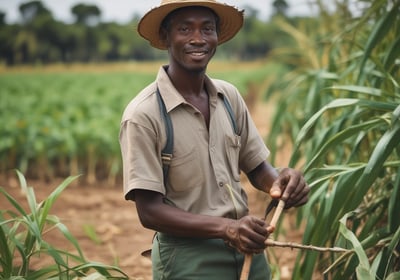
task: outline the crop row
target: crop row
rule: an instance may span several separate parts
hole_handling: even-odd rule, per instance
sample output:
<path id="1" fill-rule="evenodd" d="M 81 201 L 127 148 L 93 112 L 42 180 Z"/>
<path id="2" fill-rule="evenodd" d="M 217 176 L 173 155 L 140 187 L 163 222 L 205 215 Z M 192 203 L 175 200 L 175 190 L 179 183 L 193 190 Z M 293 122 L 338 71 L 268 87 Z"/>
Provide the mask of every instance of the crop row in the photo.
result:
<path id="1" fill-rule="evenodd" d="M 99 179 L 109 179 L 112 184 L 121 172 L 120 150 L 118 141 L 119 125 L 122 113 L 127 104 L 138 92 L 155 78 L 156 71 L 126 70 L 116 71 L 111 71 L 60 71 L 56 72 L 40 71 L 10 72 L 0 74 L 0 172 L 4 173 L 16 168 L 22 171 L 26 176 L 41 179 L 51 179 L 55 177 L 81 174 L 91 183 Z M 234 81 L 241 91 L 245 91 L 250 82 L 258 82 L 264 78 L 267 71 L 271 71 L 271 67 L 264 64 L 260 64 L 253 66 L 247 66 L 241 74 L 229 67 L 214 71 L 216 77 Z"/>
<path id="2" fill-rule="evenodd" d="M 0 75 L 0 145 L 0 167 L 3 172 L 16 167 L 28 175 L 44 179 L 50 179 L 55 176 L 86 174 L 89 181 L 93 181 L 97 176 L 112 178 L 120 171 L 118 135 L 120 119 L 124 107 L 133 96 L 146 84 L 154 78 L 154 74 L 126 73 L 77 73 L 9 73 Z"/>

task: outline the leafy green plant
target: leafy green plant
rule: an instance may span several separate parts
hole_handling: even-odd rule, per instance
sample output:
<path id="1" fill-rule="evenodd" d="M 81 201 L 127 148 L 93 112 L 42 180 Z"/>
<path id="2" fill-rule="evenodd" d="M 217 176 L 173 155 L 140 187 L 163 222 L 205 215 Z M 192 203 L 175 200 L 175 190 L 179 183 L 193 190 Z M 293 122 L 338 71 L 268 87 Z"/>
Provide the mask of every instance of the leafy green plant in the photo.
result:
<path id="1" fill-rule="evenodd" d="M 329 247 L 338 246 L 352 249 L 357 253 L 340 255 L 301 251 L 298 256 L 293 279 L 312 279 L 315 272 L 320 271 L 329 279 L 392 279 L 399 277 L 400 263 L 399 251 L 400 223 L 398 216 L 400 211 L 400 87 L 399 62 L 400 48 L 400 2 L 376 0 L 365 6 L 360 17 L 348 17 L 342 14 L 347 1 L 340 2 L 343 9 L 331 14 L 322 12 L 318 29 L 307 29 L 307 21 L 297 26 L 282 21 L 282 28 L 292 35 L 299 48 L 280 54 L 294 59 L 298 64 L 291 62 L 292 71 L 275 87 L 284 95 L 277 107 L 270 146 L 276 147 L 290 143 L 294 146 L 290 165 L 302 168 L 312 189 L 309 203 L 300 211 L 299 222 L 306 217 L 306 227 L 303 238 L 305 244 Z"/>
<path id="2" fill-rule="evenodd" d="M 34 189 L 28 186 L 24 176 L 18 170 L 17 172 L 23 193 L 25 193 L 30 212 L 25 211 L 22 205 L 3 188 L 0 188 L 0 194 L 4 196 L 11 204 L 14 210 L 0 210 L 0 279 L 71 279 L 86 276 L 94 271 L 98 274 L 110 279 L 128 279 L 127 275 L 117 267 L 103 264 L 86 260 L 81 250 L 77 241 L 71 234 L 65 225 L 57 217 L 50 214 L 51 208 L 61 193 L 76 177 L 69 177 L 58 186 L 46 199 L 39 203 L 36 200 Z M 45 234 L 53 230 L 58 230 L 75 249 L 77 253 L 72 253 L 53 246 L 45 241 Z M 48 265 L 38 268 L 31 266 L 32 259 L 38 257 L 51 260 Z"/>

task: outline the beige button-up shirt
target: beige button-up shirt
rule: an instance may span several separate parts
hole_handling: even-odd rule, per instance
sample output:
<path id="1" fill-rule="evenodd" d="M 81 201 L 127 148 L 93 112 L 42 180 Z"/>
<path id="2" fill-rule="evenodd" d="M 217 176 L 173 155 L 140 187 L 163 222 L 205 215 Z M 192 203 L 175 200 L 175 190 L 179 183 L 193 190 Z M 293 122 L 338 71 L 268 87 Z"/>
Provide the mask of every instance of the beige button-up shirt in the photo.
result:
<path id="1" fill-rule="evenodd" d="M 123 161 L 124 192 L 125 196 L 131 191 L 137 189 L 143 189 L 158 192 L 164 195 L 166 203 L 192 213 L 198 214 L 236 218 L 240 218 L 248 213 L 247 196 L 240 183 L 240 170 L 246 173 L 252 170 L 265 160 L 269 153 L 252 120 L 243 99 L 235 87 L 224 81 L 212 79 L 206 77 L 205 86 L 209 95 L 210 111 L 210 122 L 208 130 L 202 114 L 182 97 L 174 87 L 163 66 L 161 67 L 155 81 L 139 93 L 127 106 L 122 117 L 120 136 L 120 142 Z M 166 142 L 166 134 L 164 121 L 160 112 L 156 94 L 157 86 L 160 92 L 173 124 L 174 140 L 173 157 L 170 166 L 166 184 L 163 183 L 161 152 Z M 234 112 L 238 129 L 238 136 L 234 133 L 229 115 L 223 103 L 222 94 L 228 99 Z"/>

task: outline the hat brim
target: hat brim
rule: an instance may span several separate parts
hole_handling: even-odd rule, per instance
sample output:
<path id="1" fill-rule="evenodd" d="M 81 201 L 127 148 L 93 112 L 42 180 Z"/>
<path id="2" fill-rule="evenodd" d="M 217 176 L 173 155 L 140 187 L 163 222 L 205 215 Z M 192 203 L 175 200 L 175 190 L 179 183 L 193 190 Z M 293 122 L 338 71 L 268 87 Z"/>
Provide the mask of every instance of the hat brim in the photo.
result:
<path id="1" fill-rule="evenodd" d="M 143 16 L 138 25 L 137 29 L 140 35 L 147 40 L 148 40 L 153 47 L 163 50 L 167 49 L 164 42 L 160 38 L 159 29 L 164 18 L 170 13 L 176 9 L 191 6 L 197 6 L 209 8 L 215 12 L 219 18 L 219 29 L 218 44 L 221 44 L 233 38 L 243 25 L 244 17 L 244 13 L 235 7 L 214 1 L 183 1 L 181 2 L 173 2 L 162 5 L 152 9 Z"/>

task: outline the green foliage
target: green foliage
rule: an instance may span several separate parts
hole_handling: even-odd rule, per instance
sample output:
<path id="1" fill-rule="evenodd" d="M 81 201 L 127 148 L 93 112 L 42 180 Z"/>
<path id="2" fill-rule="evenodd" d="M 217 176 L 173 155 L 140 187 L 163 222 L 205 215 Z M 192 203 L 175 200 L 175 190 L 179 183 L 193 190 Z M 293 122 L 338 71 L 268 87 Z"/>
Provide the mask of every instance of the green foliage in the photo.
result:
<path id="1" fill-rule="evenodd" d="M 0 194 L 5 197 L 15 210 L 0 210 L 0 279 L 71 279 L 88 275 L 94 271 L 108 279 L 128 279 L 127 275 L 120 270 L 119 268 L 86 260 L 76 240 L 70 233 L 65 225 L 61 223 L 58 217 L 50 214 L 50 210 L 62 192 L 76 177 L 69 177 L 63 182 L 44 200 L 38 203 L 33 188 L 28 186 L 22 173 L 17 172 L 20 182 L 22 192 L 26 195 L 29 211 L 25 211 L 23 206 L 3 188 L 0 188 Z M 67 242 L 73 246 L 77 253 L 71 253 L 62 249 L 54 247 L 50 243 L 46 242 L 45 234 L 57 230 L 65 237 Z M 51 261 L 49 264 L 39 268 L 34 268 L 32 264 L 32 260 L 37 257 L 44 258 L 48 257 Z"/>
<path id="2" fill-rule="evenodd" d="M 279 102 L 273 124 L 269 145 L 276 149 L 281 145 L 294 144 L 290 165 L 302 168 L 312 189 L 310 200 L 300 213 L 299 220 L 306 217 L 306 229 L 303 239 L 304 243 L 319 246 L 338 246 L 355 249 L 356 255 L 319 254 L 315 252 L 299 252 L 293 279 L 312 279 L 316 270 L 322 271 L 330 279 L 385 279 L 395 278 L 400 268 L 399 248 L 400 234 L 400 224 L 398 217 L 400 206 L 400 79 L 399 71 L 400 2 L 374 1 L 362 11 L 362 16 L 358 18 L 349 17 L 344 1 L 334 14 L 322 13 L 318 29 L 308 29 L 308 21 L 296 27 L 286 22 L 281 22 L 282 28 L 291 34 L 297 44 L 297 48 L 286 49 L 276 53 L 290 61 L 291 72 L 272 89 L 281 91 L 282 98 Z"/>

